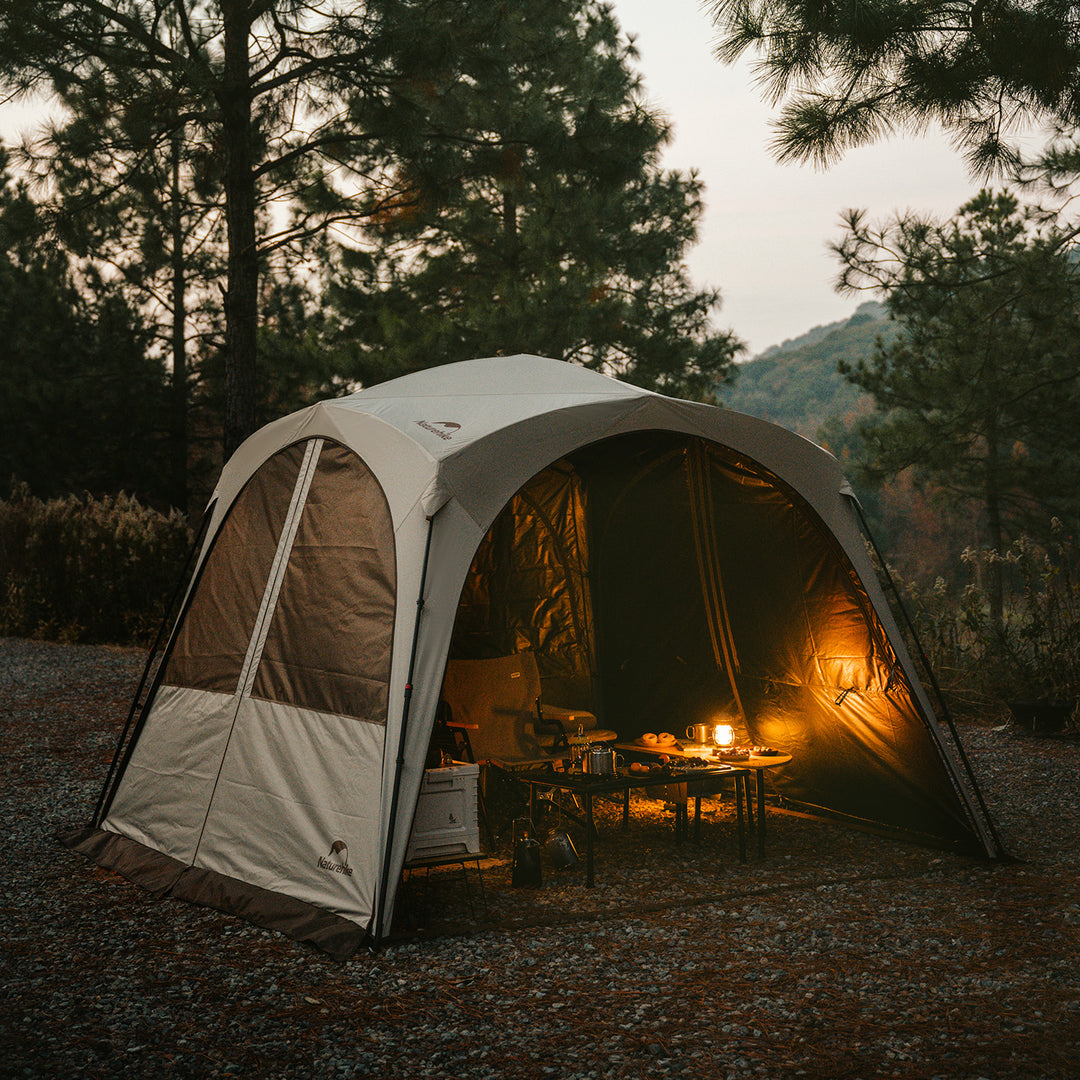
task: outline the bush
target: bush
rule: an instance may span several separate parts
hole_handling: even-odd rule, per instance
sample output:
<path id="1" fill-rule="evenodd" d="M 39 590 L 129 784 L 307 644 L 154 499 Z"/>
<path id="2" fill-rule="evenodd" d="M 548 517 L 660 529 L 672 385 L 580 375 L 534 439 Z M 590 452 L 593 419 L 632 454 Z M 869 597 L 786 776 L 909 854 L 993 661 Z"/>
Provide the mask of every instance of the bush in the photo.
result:
<path id="1" fill-rule="evenodd" d="M 1055 518 L 1049 542 L 1041 543 L 1022 535 L 1006 552 L 965 550 L 960 557 L 970 580 L 959 592 L 940 579 L 931 588 L 904 585 L 905 605 L 915 624 L 917 634 L 951 706 L 962 712 L 1004 711 L 1009 702 L 1047 700 L 1074 704 L 1080 701 L 1080 549 Z M 1002 625 L 993 623 L 987 586 L 991 564 L 1004 564 L 1006 585 Z"/>
<path id="2" fill-rule="evenodd" d="M 0 634 L 77 643 L 149 644 L 162 619 L 191 543 L 191 532 L 179 511 L 164 515 L 123 494 L 97 499 L 72 495 L 43 501 L 33 497 L 25 485 L 15 484 L 10 501 L 0 501 Z"/>

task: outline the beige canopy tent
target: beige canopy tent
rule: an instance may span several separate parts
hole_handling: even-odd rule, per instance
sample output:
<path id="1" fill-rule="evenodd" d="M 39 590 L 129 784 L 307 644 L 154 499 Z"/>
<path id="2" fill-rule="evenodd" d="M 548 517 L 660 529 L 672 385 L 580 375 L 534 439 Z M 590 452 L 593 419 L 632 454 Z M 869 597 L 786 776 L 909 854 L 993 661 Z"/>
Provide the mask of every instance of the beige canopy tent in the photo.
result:
<path id="1" fill-rule="evenodd" d="M 191 585 L 145 703 L 111 771 L 91 826 L 67 839 L 72 846 L 148 888 L 230 911 L 341 956 L 388 933 L 447 661 L 534 654 L 546 700 L 588 711 L 623 738 L 723 717 L 736 723 L 741 738 L 791 751 L 793 762 L 775 771 L 775 786 L 789 804 L 929 842 L 993 856 L 998 844 L 973 782 L 940 729 L 882 595 L 857 524 L 852 494 L 831 455 L 782 428 L 719 408 L 665 398 L 563 362 L 516 355 L 436 367 L 302 410 L 256 432 L 228 462 L 214 493 Z"/>

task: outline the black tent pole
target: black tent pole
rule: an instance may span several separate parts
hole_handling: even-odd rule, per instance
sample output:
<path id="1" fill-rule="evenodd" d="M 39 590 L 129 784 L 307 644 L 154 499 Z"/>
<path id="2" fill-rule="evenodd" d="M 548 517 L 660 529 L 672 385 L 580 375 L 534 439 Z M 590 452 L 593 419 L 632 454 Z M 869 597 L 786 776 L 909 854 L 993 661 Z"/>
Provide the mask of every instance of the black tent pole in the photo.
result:
<path id="1" fill-rule="evenodd" d="M 424 598 L 435 515 L 427 517 L 428 526 L 418 594 L 408 673 L 404 694 L 396 763 L 386 838 L 386 845 L 380 887 L 376 895 L 376 916 L 373 943 L 377 948 L 383 936 L 383 910 L 389 887 L 390 866 L 392 859 L 394 834 L 400 791 L 400 781 L 405 762 L 405 744 L 412 694 L 421 620 L 425 602 Z"/>
<path id="2" fill-rule="evenodd" d="M 166 630 L 173 621 L 172 614 L 183 589 L 188 583 L 188 575 L 196 554 L 199 550 L 211 516 L 209 507 L 202 517 L 199 528 L 191 543 L 176 585 L 164 612 L 144 667 L 95 808 L 90 824 L 91 828 L 97 828 L 103 819 L 107 802 L 110 801 L 109 790 L 144 690 L 156 657 L 161 649 Z"/>
<path id="3" fill-rule="evenodd" d="M 905 625 L 918 652 L 920 660 L 933 688 L 960 759 L 992 837 L 1000 853 L 1005 855 L 1005 850 L 988 807 L 985 802 L 979 785 L 948 706 L 920 638 L 884 557 L 870 529 L 858 500 L 852 499 L 865 537 L 869 541 L 894 598 Z"/>

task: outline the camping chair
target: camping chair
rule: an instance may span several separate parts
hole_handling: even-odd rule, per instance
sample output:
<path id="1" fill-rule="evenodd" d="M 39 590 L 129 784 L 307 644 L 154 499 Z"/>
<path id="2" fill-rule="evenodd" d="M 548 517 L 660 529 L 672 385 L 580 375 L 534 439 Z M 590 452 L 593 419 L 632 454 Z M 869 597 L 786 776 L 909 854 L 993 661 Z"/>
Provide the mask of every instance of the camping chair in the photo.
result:
<path id="1" fill-rule="evenodd" d="M 540 676 L 534 654 L 526 651 L 508 656 L 477 660 L 463 659 L 448 661 L 442 694 L 452 718 L 446 721 L 447 727 L 459 737 L 471 760 L 496 769 L 512 778 L 514 770 L 551 764 L 565 755 L 569 734 L 559 715 L 585 716 L 560 709 L 546 723 L 541 698 Z M 549 794 L 538 798 L 564 813 L 569 813 Z M 548 729 L 537 735 L 537 724 L 542 723 Z"/>
<path id="2" fill-rule="evenodd" d="M 507 656 L 485 659 L 448 661 L 443 688 L 443 698 L 449 706 L 454 730 L 463 733 L 475 761 L 495 763 L 507 768 L 545 764 L 554 758 L 542 748 L 536 734 L 536 703 L 540 696 L 540 679 L 535 657 L 530 651 Z"/>

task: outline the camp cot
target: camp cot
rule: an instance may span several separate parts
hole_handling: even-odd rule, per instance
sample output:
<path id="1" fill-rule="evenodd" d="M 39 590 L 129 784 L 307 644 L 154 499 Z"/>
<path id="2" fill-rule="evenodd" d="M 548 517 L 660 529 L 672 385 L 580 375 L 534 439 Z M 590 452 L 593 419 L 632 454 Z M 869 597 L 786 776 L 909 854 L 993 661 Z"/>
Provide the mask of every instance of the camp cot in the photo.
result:
<path id="1" fill-rule="evenodd" d="M 388 935 L 448 660 L 534 654 L 546 699 L 589 710 L 623 739 L 727 717 L 746 741 L 778 747 L 794 756 L 770 778 L 787 806 L 990 858 L 1001 854 L 994 827 L 953 733 L 937 717 L 891 614 L 862 533 L 852 492 L 832 455 L 784 428 L 721 408 L 669 398 L 562 361 L 519 355 L 435 366 L 286 416 L 254 433 L 231 457 L 211 498 L 190 584 L 152 679 L 116 756 L 91 823 L 64 842 L 146 888 L 231 912 L 343 957 Z"/>

